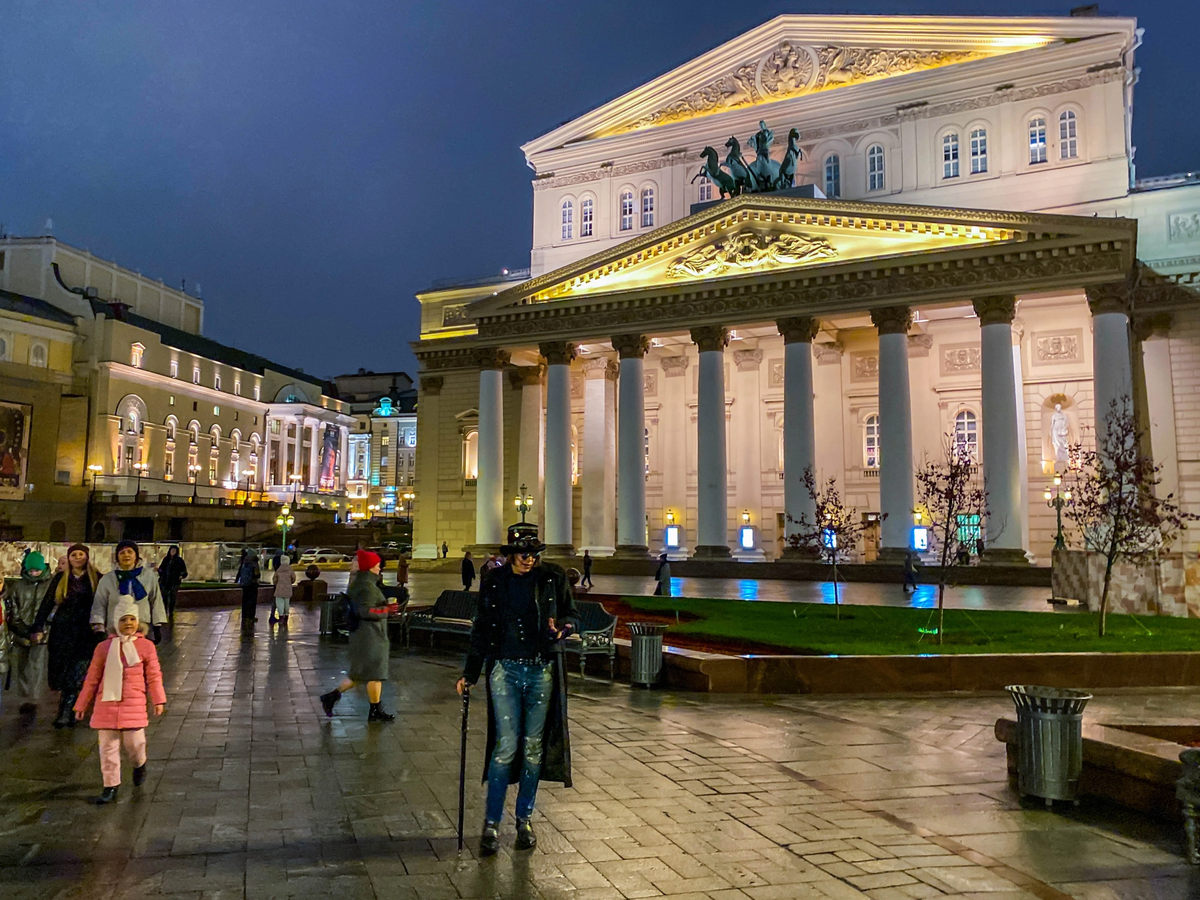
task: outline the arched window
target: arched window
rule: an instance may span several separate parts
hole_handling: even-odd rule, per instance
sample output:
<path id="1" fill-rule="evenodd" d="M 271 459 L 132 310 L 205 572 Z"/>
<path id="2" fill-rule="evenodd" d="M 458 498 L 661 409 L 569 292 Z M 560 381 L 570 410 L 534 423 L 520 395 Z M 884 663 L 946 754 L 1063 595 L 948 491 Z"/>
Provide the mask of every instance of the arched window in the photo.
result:
<path id="1" fill-rule="evenodd" d="M 969 410 L 962 410 L 956 414 L 955 423 L 955 445 L 957 450 L 967 453 L 972 459 L 976 459 L 978 455 L 978 434 L 976 414 Z"/>
<path id="2" fill-rule="evenodd" d="M 626 190 L 621 193 L 620 198 L 620 231 L 627 231 L 633 229 L 634 212 L 634 198 L 632 190 Z"/>
<path id="3" fill-rule="evenodd" d="M 173 441 L 175 440 L 178 423 L 174 415 L 167 418 L 165 425 L 166 427 L 166 437 L 168 441 Z"/>
<path id="4" fill-rule="evenodd" d="M 214 449 L 218 446 L 221 436 L 221 430 L 219 425 L 215 424 L 210 429 L 210 436 L 212 440 L 212 445 Z"/>
<path id="5" fill-rule="evenodd" d="M 978 128 L 970 131 L 970 174 L 979 174 L 987 172 L 987 136 L 986 129 Z"/>
<path id="6" fill-rule="evenodd" d="M 641 226 L 644 228 L 653 227 L 655 220 L 655 200 L 654 189 L 650 187 L 642 188 L 641 195 Z"/>
<path id="7" fill-rule="evenodd" d="M 200 426 L 196 420 L 192 420 L 189 424 L 188 427 L 190 443 L 195 446 L 198 442 Z"/>
<path id="8" fill-rule="evenodd" d="M 478 431 L 470 431 L 465 437 L 463 447 L 464 478 L 469 481 L 475 481 L 478 477 Z"/>
<path id="9" fill-rule="evenodd" d="M 221 379 L 221 375 L 218 373 L 214 373 L 214 389 L 220 392 L 222 383 Z"/>
<path id="10" fill-rule="evenodd" d="M 698 187 L 697 202 L 708 202 L 712 200 L 713 196 L 713 186 L 711 181 L 706 177 L 700 177 Z"/>
<path id="11" fill-rule="evenodd" d="M 580 216 L 580 237 L 591 237 L 593 234 L 594 212 L 594 203 L 593 198 L 585 198 L 581 201 Z"/>
<path id="12" fill-rule="evenodd" d="M 145 349 L 144 345 L 140 343 L 133 343 L 131 346 L 131 366 L 142 368 Z"/>
<path id="13" fill-rule="evenodd" d="M 1077 119 L 1075 112 L 1068 110 L 1059 114 L 1059 133 L 1060 159 L 1064 160 L 1078 158 Z"/>
<path id="14" fill-rule="evenodd" d="M 883 146 L 875 143 L 868 150 L 867 157 L 868 167 L 868 190 L 873 191 L 883 190 L 885 186 L 885 159 Z"/>
<path id="15" fill-rule="evenodd" d="M 47 348 L 44 343 L 36 342 L 30 345 L 29 356 L 29 365 L 36 367 L 47 367 Z"/>
<path id="16" fill-rule="evenodd" d="M 193 368 L 193 375 L 192 380 L 194 384 L 199 384 L 201 374 L 199 366 Z"/>
<path id="17" fill-rule="evenodd" d="M 1029 121 L 1029 141 L 1030 165 L 1047 162 L 1046 145 L 1046 120 L 1042 117 L 1035 117 Z"/>
<path id="18" fill-rule="evenodd" d="M 829 154 L 824 161 L 824 192 L 828 198 L 840 198 L 840 157 L 836 154 Z"/>
<path id="19" fill-rule="evenodd" d="M 875 469 L 879 467 L 879 417 L 875 413 L 866 417 L 864 421 L 864 447 L 863 466 L 868 469 Z"/>
<path id="20" fill-rule="evenodd" d="M 959 176 L 959 142 L 957 133 L 951 132 L 943 136 L 942 145 L 943 178 L 954 178 Z"/>
<path id="21" fill-rule="evenodd" d="M 235 429 L 231 432 L 230 439 L 235 450 L 242 442 L 242 436 L 239 429 Z"/>
<path id="22" fill-rule="evenodd" d="M 573 224 L 574 204 L 572 200 L 568 199 L 562 202 L 561 207 L 561 240 L 569 240 L 573 239 Z"/>
<path id="23" fill-rule="evenodd" d="M 129 423 L 129 432 L 135 434 L 140 433 L 142 424 L 139 416 L 139 412 L 135 409 L 130 409 L 128 413 Z"/>

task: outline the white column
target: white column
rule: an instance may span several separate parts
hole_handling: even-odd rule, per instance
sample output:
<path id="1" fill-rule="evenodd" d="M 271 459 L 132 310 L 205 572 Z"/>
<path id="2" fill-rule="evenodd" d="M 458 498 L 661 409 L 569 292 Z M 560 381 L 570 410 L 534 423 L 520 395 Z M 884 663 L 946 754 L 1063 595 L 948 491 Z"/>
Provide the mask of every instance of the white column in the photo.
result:
<path id="1" fill-rule="evenodd" d="M 322 427 L 323 423 L 316 418 L 310 420 L 310 433 L 311 437 L 310 450 L 310 473 L 309 477 L 312 490 L 319 490 L 321 448 L 323 440 Z"/>
<path id="2" fill-rule="evenodd" d="M 880 561 L 894 561 L 902 557 L 909 546 L 914 502 L 912 445 L 907 332 L 912 320 L 909 307 L 891 307 L 871 311 L 872 320 L 879 333 L 879 364 L 878 368 L 880 420 L 880 509 L 886 516 L 882 525 Z"/>
<path id="3" fill-rule="evenodd" d="M 812 356 L 812 341 L 818 330 L 818 322 L 812 318 L 800 317 L 778 321 L 777 327 L 784 340 L 784 491 L 785 535 L 791 535 L 799 530 L 798 522 L 802 517 L 812 524 L 815 516 L 815 506 L 803 482 L 805 470 L 811 468 L 816 478 L 816 453 L 814 391 Z"/>
<path id="4" fill-rule="evenodd" d="M 735 370 L 732 375 L 733 401 L 730 419 L 733 430 L 734 516 L 739 536 L 734 542 L 733 556 L 740 561 L 754 562 L 765 561 L 766 557 L 763 546 L 764 527 L 762 493 L 764 464 L 762 452 L 762 433 L 767 420 L 761 400 L 761 364 L 763 357 L 763 349 L 747 347 L 733 351 Z M 750 549 L 742 545 L 740 529 L 747 524 L 753 528 L 755 537 L 754 546 Z M 747 512 L 751 518 L 747 521 L 742 518 Z"/>
<path id="5" fill-rule="evenodd" d="M 571 343 L 556 342 L 542 344 L 539 350 L 548 363 L 545 459 L 545 535 L 543 539 L 553 556 L 574 556 L 573 537 L 572 482 L 570 439 L 571 416 L 570 381 L 570 363 L 575 359 L 576 347 Z"/>
<path id="6" fill-rule="evenodd" d="M 297 414 L 294 418 L 294 452 L 287 484 L 289 488 L 294 488 L 299 484 L 299 489 L 303 491 L 303 485 L 290 479 L 291 474 L 302 478 L 302 470 L 301 457 L 303 446 L 303 436 L 305 425 L 305 420 L 302 414 Z"/>
<path id="7" fill-rule="evenodd" d="M 545 365 L 539 364 L 532 366 L 518 366 L 513 369 L 513 385 L 521 389 L 520 426 L 518 456 L 517 487 L 524 486 L 527 492 L 533 499 L 532 507 L 526 515 L 526 521 L 537 524 L 544 523 L 544 457 L 543 452 L 545 441 Z"/>
<path id="8" fill-rule="evenodd" d="M 593 557 L 612 556 L 615 551 L 615 503 L 616 497 L 615 446 L 616 430 L 615 385 L 618 367 L 613 359 L 593 358 L 585 361 L 582 366 L 585 378 L 584 399 L 584 423 L 582 441 L 582 484 L 581 549 L 588 549 Z"/>
<path id="9" fill-rule="evenodd" d="M 722 326 L 704 326 L 692 329 L 691 336 L 699 349 L 698 399 L 697 404 L 697 509 L 698 517 L 695 556 L 703 558 L 729 557 L 726 422 L 724 368 L 724 350 L 728 342 L 728 331 Z"/>
<path id="10" fill-rule="evenodd" d="M 1168 333 L 1171 323 L 1170 314 L 1160 314 L 1145 322 L 1139 321 L 1136 327 L 1142 332 L 1140 346 L 1145 403 L 1145 421 L 1147 422 L 1150 454 L 1155 463 L 1160 466 L 1160 482 L 1156 489 L 1157 496 L 1164 497 L 1171 493 L 1178 499 L 1180 492 L 1180 484 L 1171 353 Z"/>
<path id="11" fill-rule="evenodd" d="M 644 357 L 649 345 L 648 337 L 636 334 L 615 336 L 612 342 L 620 357 L 618 417 L 617 438 L 618 442 L 617 529 L 616 555 L 626 557 L 645 557 L 648 552 L 646 514 Z"/>
<path id="12" fill-rule="evenodd" d="M 660 357 L 659 362 L 662 368 L 663 378 L 660 388 L 661 404 L 657 434 L 661 445 L 660 453 L 662 477 L 662 510 L 657 518 L 659 526 L 651 537 L 650 546 L 664 550 L 664 531 L 669 515 L 674 516 L 674 523 L 680 525 L 680 548 L 668 551 L 672 560 L 687 559 L 689 546 L 695 546 L 695 522 L 690 519 L 688 501 L 689 448 L 691 440 L 691 418 L 688 406 L 687 372 L 690 361 L 686 355 Z"/>
<path id="13" fill-rule="evenodd" d="M 1128 312 L 1128 287 L 1125 282 L 1086 287 L 1086 292 L 1093 319 L 1093 368 L 1095 415 L 1097 446 L 1102 446 L 1108 417 L 1115 401 L 1119 410 L 1127 402 L 1132 410 L 1133 395 Z"/>
<path id="14" fill-rule="evenodd" d="M 509 353 L 498 349 L 481 350 L 476 359 L 481 367 L 478 413 L 476 507 L 476 544 L 494 546 L 504 541 L 503 454 L 503 395 L 502 370 L 509 360 Z"/>
<path id="15" fill-rule="evenodd" d="M 1028 468 L 1028 448 L 1022 348 L 1022 343 L 1024 327 L 1018 318 L 1013 324 L 1012 355 L 1014 378 L 1014 392 L 1017 415 L 1017 436 L 1019 467 L 1020 503 L 1023 510 L 1029 511 Z M 1022 519 L 1022 547 L 1030 550 L 1030 525 L 1028 513 Z M 1030 552 L 1029 559 L 1031 563 L 1036 561 Z"/>
<path id="16" fill-rule="evenodd" d="M 985 548 L 982 563 L 1024 564 L 1028 562 L 1022 544 L 1025 513 L 1021 501 L 1018 415 L 1012 353 L 1012 322 L 1015 312 L 1015 297 L 1006 295 L 977 298 L 972 302 L 981 326 L 982 434 L 983 476 L 988 496 Z"/>
<path id="17" fill-rule="evenodd" d="M 417 411 L 418 421 L 418 438 L 414 514 L 413 559 L 436 559 L 439 555 L 438 520 L 439 482 L 438 473 L 439 451 L 440 395 L 445 379 L 439 375 L 420 375 Z"/>

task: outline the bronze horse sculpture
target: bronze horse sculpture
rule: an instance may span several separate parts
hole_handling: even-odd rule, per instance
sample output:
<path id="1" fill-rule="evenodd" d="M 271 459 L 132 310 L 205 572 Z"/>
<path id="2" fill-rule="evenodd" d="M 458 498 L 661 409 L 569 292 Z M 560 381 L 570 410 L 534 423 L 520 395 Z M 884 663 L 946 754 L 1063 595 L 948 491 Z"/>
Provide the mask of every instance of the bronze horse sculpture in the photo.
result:
<path id="1" fill-rule="evenodd" d="M 791 128 L 788 135 L 788 147 L 782 161 L 776 162 L 770 158 L 770 147 L 774 135 L 764 122 L 760 122 L 760 130 L 749 139 L 756 152 L 756 160 L 750 164 L 743 158 L 739 141 L 732 135 L 724 146 L 729 150 L 724 163 L 719 162 L 719 154 L 712 146 L 705 147 L 699 157 L 706 161 L 691 181 L 704 177 L 717 186 L 721 198 L 738 196 L 747 193 L 768 192 L 793 187 L 798 161 L 804 158 L 799 145 L 800 133 L 796 128 Z"/>
<path id="2" fill-rule="evenodd" d="M 699 178 L 704 177 L 717 187 L 719 195 L 723 200 L 727 195 L 731 197 L 735 196 L 736 184 L 733 178 L 721 170 L 717 151 L 711 147 L 705 147 L 699 157 L 707 161 L 693 178 L 692 182 Z"/>

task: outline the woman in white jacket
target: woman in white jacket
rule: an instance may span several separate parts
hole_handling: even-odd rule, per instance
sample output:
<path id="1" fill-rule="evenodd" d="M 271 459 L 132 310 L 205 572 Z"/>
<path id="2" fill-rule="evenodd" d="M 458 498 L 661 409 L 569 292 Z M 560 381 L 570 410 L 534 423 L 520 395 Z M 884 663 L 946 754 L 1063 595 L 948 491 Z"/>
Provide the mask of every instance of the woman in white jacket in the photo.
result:
<path id="1" fill-rule="evenodd" d="M 292 596 L 296 577 L 288 556 L 284 553 L 274 574 L 274 608 L 269 619 L 270 624 L 280 623 L 286 627 L 290 609 L 290 600 Z"/>
<path id="2" fill-rule="evenodd" d="M 122 540 L 116 547 L 116 568 L 101 577 L 96 588 L 90 618 L 94 632 L 104 633 L 118 598 L 122 595 L 131 595 L 139 608 L 139 621 L 144 631 L 150 626 L 154 642 L 161 640 L 161 626 L 167 623 L 168 618 L 161 594 L 158 577 L 155 572 L 142 566 L 138 546 L 133 540 Z"/>

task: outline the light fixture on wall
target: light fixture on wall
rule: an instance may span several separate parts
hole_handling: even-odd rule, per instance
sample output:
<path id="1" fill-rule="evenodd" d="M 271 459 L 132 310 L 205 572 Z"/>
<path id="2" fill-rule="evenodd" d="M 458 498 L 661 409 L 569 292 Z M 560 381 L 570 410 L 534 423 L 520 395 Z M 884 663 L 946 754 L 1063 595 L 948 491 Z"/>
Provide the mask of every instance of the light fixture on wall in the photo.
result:
<path id="1" fill-rule="evenodd" d="M 670 525 L 675 524 L 675 516 L 672 510 L 668 509 L 666 512 L 665 516 L 667 524 Z"/>
<path id="2" fill-rule="evenodd" d="M 749 525 L 751 516 L 747 508 L 742 512 L 742 520 L 744 525 Z"/>

